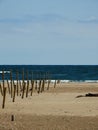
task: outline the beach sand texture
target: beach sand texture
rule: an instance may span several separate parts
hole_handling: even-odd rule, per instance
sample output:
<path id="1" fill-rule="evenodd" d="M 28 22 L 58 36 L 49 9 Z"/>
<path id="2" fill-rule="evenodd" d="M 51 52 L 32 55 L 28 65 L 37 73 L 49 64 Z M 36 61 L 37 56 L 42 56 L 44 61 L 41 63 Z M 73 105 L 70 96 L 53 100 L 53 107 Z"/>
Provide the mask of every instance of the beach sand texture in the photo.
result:
<path id="1" fill-rule="evenodd" d="M 12 102 L 12 99 L 8 93 L 7 92 L 6 98 L 5 107 L 6 108 L 2 109 L 2 97 L 0 94 L 0 130 L 98 130 L 98 97 L 86 97 L 76 98 L 76 96 L 81 95 L 83 95 L 90 92 L 94 93 L 98 93 L 98 83 L 63 83 L 57 84 L 55 88 L 53 83 L 51 83 L 48 91 L 46 90 L 47 84 L 45 84 L 45 91 L 39 94 L 34 90 L 34 91 L 31 97 L 29 91 L 28 97 L 27 99 L 25 95 L 23 99 L 22 99 L 20 95 L 15 97 L 15 102 Z M 14 121 L 11 121 L 12 115 L 14 116 Z"/>

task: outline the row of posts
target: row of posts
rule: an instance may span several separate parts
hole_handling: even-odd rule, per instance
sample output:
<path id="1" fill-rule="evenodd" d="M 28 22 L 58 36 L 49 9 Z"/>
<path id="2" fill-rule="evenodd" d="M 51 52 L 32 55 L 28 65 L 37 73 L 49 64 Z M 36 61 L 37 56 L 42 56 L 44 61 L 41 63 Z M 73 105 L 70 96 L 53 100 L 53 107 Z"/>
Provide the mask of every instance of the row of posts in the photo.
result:
<path id="1" fill-rule="evenodd" d="M 19 73 L 17 70 L 16 75 L 16 80 L 13 80 L 12 71 L 10 71 L 10 83 L 9 80 L 5 80 L 5 74 L 3 70 L 2 73 L 2 85 L 0 82 L 0 88 L 1 94 L 3 98 L 2 107 L 3 109 L 5 106 L 5 101 L 7 90 L 8 88 L 8 93 L 9 93 L 11 97 L 13 102 L 15 102 L 15 99 L 16 93 L 18 97 L 20 95 L 22 99 L 24 98 L 25 94 L 26 91 L 26 97 L 28 97 L 28 93 L 30 92 L 31 97 L 34 90 L 34 85 L 35 87 L 36 92 L 37 90 L 38 95 L 39 93 L 44 91 L 46 80 L 47 82 L 47 90 L 49 90 L 49 86 L 51 81 L 49 77 L 50 77 L 49 73 L 44 74 L 44 78 L 43 79 L 35 80 L 33 78 L 33 71 L 31 74 L 31 80 L 29 80 L 29 73 L 27 70 L 26 75 L 26 81 L 24 78 L 25 75 L 23 70 L 22 75 L 22 80 L 19 80 Z M 56 87 L 56 81 L 55 79 L 54 88 Z"/>

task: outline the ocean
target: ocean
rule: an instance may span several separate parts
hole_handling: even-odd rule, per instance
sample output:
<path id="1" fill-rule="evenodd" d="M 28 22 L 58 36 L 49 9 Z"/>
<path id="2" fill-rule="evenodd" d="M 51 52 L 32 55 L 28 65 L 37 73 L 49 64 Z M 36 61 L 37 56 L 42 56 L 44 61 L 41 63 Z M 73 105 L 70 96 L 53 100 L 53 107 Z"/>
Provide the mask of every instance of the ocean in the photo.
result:
<path id="1" fill-rule="evenodd" d="M 24 75 L 24 79 L 26 80 L 26 79 L 30 80 L 33 79 L 37 80 L 42 79 L 61 80 L 65 81 L 66 82 L 98 82 L 98 65 L 0 65 L 0 80 L 2 80 L 2 71 L 4 71 L 4 80 L 10 80 L 10 76 L 12 75 L 12 79 L 15 80 L 18 78 L 20 80 L 22 80 Z"/>

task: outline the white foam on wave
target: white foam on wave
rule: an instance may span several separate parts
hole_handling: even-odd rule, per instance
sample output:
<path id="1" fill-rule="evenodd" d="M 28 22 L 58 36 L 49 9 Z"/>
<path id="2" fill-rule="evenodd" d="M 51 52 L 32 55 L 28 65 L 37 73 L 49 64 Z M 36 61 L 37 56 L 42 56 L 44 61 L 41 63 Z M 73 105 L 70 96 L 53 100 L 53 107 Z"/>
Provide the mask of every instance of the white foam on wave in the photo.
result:
<path id="1" fill-rule="evenodd" d="M 77 82 L 82 83 L 80 82 L 89 83 L 98 83 L 98 80 L 59 80 L 61 83 L 66 83 Z M 58 80 L 49 80 L 52 82 L 50 83 L 55 83 L 55 81 L 57 82 Z M 17 80 L 15 80 L 14 79 L 14 83 L 17 83 Z M 23 80 L 19 80 L 18 81 L 22 83 L 23 81 Z M 8 80 L 9 84 L 11 81 L 12 80 Z M 27 80 L 24 80 L 24 82 L 27 83 Z M 39 82 L 39 80 L 35 80 L 37 81 L 38 84 Z M 3 80 L 0 80 L 1 83 Z M 6 79 L 5 81 L 7 81 Z M 48 83 L 48 80 L 47 81 Z"/>
<path id="2" fill-rule="evenodd" d="M 10 71 L 4 71 L 5 74 L 6 73 L 10 73 Z M 3 72 L 3 71 L 0 71 L 1 75 Z"/>
<path id="3" fill-rule="evenodd" d="M 98 80 L 60 80 L 61 83 L 66 83 L 75 82 L 79 82 L 92 83 L 98 83 Z M 52 84 L 53 82 L 54 84 L 55 80 L 51 80 Z M 56 81 L 57 81 L 58 80 L 56 80 Z"/>
<path id="4" fill-rule="evenodd" d="M 98 83 L 98 80 L 85 80 L 86 83 Z"/>
<path id="5" fill-rule="evenodd" d="M 70 80 L 60 80 L 61 83 L 65 83 L 72 82 Z"/>
<path id="6" fill-rule="evenodd" d="M 70 80 L 58 80 L 62 83 L 66 83 L 71 82 Z M 52 83 L 56 82 L 54 81 L 56 80 L 51 80 Z M 58 81 L 57 79 L 56 81 Z"/>

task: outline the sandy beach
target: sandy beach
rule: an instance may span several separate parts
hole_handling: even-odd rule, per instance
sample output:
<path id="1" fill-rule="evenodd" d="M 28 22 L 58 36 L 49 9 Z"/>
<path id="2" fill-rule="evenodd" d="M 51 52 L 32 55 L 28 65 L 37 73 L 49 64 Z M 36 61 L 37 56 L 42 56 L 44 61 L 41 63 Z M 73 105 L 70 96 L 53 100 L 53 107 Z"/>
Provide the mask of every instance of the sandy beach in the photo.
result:
<path id="1" fill-rule="evenodd" d="M 30 96 L 30 92 L 27 99 L 26 96 L 22 99 L 20 95 L 15 97 L 15 102 L 12 102 L 12 99 L 8 93 L 7 92 L 6 99 L 5 107 L 6 108 L 2 109 L 2 97 L 0 94 L 0 105 L 1 103 L 0 112 L 0 130 L 98 130 L 98 97 L 85 97 L 75 98 L 79 95 L 84 95 L 87 93 L 98 93 L 98 83 L 75 83 L 71 82 L 73 83 L 63 83 L 57 84 L 55 88 L 53 83 L 50 84 L 50 87 L 48 91 L 46 90 L 47 84 L 45 86 L 45 91 L 39 94 L 35 91 L 34 91 L 32 96 Z M 14 117 L 14 121 L 11 121 L 12 114 Z"/>

